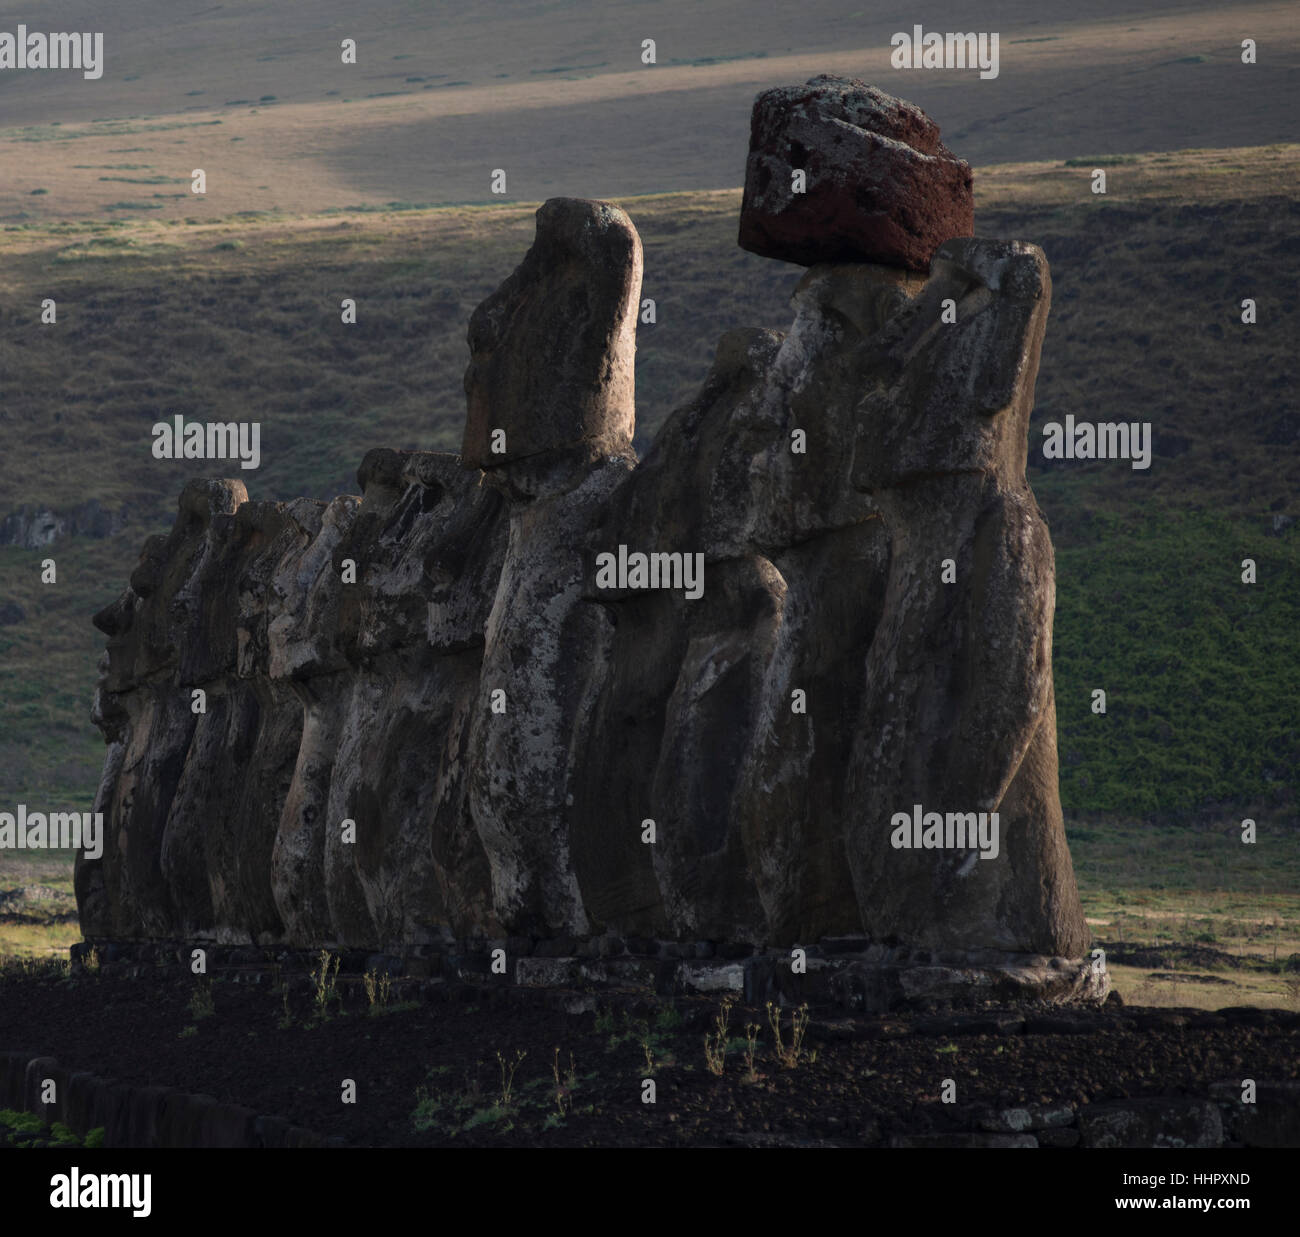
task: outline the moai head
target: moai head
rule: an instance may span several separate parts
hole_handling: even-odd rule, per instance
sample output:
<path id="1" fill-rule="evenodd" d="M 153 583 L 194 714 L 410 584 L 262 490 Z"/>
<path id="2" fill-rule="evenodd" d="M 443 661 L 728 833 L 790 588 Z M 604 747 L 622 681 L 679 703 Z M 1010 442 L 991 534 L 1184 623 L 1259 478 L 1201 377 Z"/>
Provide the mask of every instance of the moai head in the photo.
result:
<path id="1" fill-rule="evenodd" d="M 916 479 L 946 474 L 986 474 L 1006 485 L 1024 484 L 1028 429 L 1041 346 L 1050 307 L 1051 285 L 1047 261 L 1039 248 L 1025 242 L 959 239 L 944 242 L 936 254 L 923 293 L 903 311 L 886 354 L 896 377 L 873 391 L 861 404 L 853 484 L 868 491 L 888 490 Z"/>
<path id="2" fill-rule="evenodd" d="M 236 625 L 238 676 L 245 678 L 268 674 L 269 646 L 268 630 L 272 580 L 280 561 L 300 540 L 298 524 L 289 516 L 286 503 L 269 501 L 251 501 L 242 505 L 236 515 L 236 525 L 243 551 L 234 585 L 238 603 Z"/>
<path id="3" fill-rule="evenodd" d="M 462 466 L 492 470 L 540 456 L 541 461 L 576 454 L 589 459 L 628 453 L 634 429 L 634 370 L 635 336 L 642 272 L 642 251 L 639 236 L 625 212 L 609 203 L 556 197 L 538 209 L 535 241 L 518 268 L 472 315 L 468 332 L 471 360 L 465 376 L 468 412 L 462 450 Z"/>
<path id="4" fill-rule="evenodd" d="M 273 568 L 266 597 L 268 669 L 271 678 L 299 679 L 343 668 L 344 658 L 338 639 L 338 606 L 343 587 L 362 588 L 360 583 L 344 584 L 344 568 L 337 551 L 355 520 L 360 504 L 356 496 L 342 495 L 327 504 L 298 498 L 284 509 L 293 528 L 283 542 L 286 551 Z M 363 564 L 356 564 L 356 580 L 361 581 Z"/>
<path id="5" fill-rule="evenodd" d="M 104 683 L 111 691 L 123 691 L 143 680 L 175 672 L 182 682 L 203 682 L 234 661 L 234 645 L 228 622 L 229 577 L 239 546 L 234 527 L 235 513 L 247 499 L 246 489 L 239 480 L 197 479 L 188 482 L 180 495 L 176 522 L 168 535 L 148 537 L 130 581 L 130 588 L 114 603 L 95 615 L 92 622 L 110 637 L 107 645 L 109 664 Z"/>
<path id="6" fill-rule="evenodd" d="M 182 684 L 205 682 L 236 666 L 235 620 L 239 602 L 230 581 L 237 576 L 244 546 L 236 526 L 237 511 L 249 499 L 244 484 L 238 481 L 213 478 L 190 481 L 180 495 L 178 520 L 171 535 L 171 561 L 183 561 L 193 541 L 201 537 L 201 552 L 191 559 L 183 584 L 179 584 L 168 605 L 174 622 L 184 616 L 176 626 L 180 653 L 179 680 Z"/>

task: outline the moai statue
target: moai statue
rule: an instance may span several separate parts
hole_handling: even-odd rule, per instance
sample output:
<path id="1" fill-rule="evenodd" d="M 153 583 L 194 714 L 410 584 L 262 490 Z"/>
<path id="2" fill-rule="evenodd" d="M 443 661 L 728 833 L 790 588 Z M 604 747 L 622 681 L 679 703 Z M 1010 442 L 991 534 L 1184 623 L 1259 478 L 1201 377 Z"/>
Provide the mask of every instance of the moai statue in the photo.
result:
<path id="1" fill-rule="evenodd" d="M 357 474 L 364 495 L 358 513 L 331 554 L 335 566 L 350 559 L 357 567 L 356 584 L 341 587 L 338 605 L 338 644 L 347 662 L 326 807 L 326 886 L 339 940 L 393 949 L 439 940 L 445 931 L 466 936 L 491 924 L 488 865 L 468 811 L 464 753 L 479 697 L 482 638 L 500 571 L 507 531 L 502 498 L 462 467 L 455 455 L 376 449 L 367 454 Z M 355 842 L 342 843 L 341 821 L 354 821 Z"/>
<path id="2" fill-rule="evenodd" d="M 75 886 L 86 907 L 103 908 L 84 922 L 86 933 L 166 937 L 210 919 L 201 860 L 194 850 L 168 843 L 167 830 L 184 830 L 188 824 L 172 814 L 174 799 L 184 799 L 184 774 L 197 731 L 223 733 L 227 716 L 221 697 L 235 663 L 233 615 L 220 586 L 237 552 L 233 515 L 248 496 L 238 481 L 198 480 L 188 483 L 179 498 L 176 523 L 168 535 L 148 538 L 123 597 L 94 616 L 95 625 L 110 638 L 93 716 L 111 745 L 95 807 L 104 813 L 104 853 L 98 861 L 79 856 Z M 190 702 L 196 686 L 214 700 L 211 713 L 195 713 Z M 197 893 L 188 908 L 177 908 L 176 894 Z"/>
<path id="3" fill-rule="evenodd" d="M 847 844 L 864 929 L 873 939 L 934 948 L 993 949 L 1080 958 L 1089 942 L 1065 837 L 1059 798 L 1051 646 L 1055 594 L 1053 553 L 1048 531 L 1025 477 L 1028 422 L 1050 299 L 1050 276 L 1042 251 L 1027 243 L 957 239 L 939 247 L 925 291 L 901 315 L 881 361 L 886 367 L 862 402 L 853 475 L 879 508 L 892 541 L 887 592 L 865 668 L 865 696 L 851 768 Z M 955 303 L 955 321 L 943 321 L 944 302 Z"/>
<path id="4" fill-rule="evenodd" d="M 553 198 L 538 210 L 535 242 L 518 268 L 473 314 L 469 327 L 471 361 L 464 380 L 469 407 L 461 463 L 484 470 L 484 482 L 499 489 L 509 501 L 509 541 L 487 629 L 478 707 L 469 742 L 471 811 L 491 869 L 494 906 L 501 923 L 511 932 L 583 933 L 589 925 L 572 862 L 570 845 L 572 760 L 584 752 L 591 702 L 608 656 L 613 623 L 602 608 L 582 599 L 584 535 L 601 503 L 633 467 L 635 329 L 642 273 L 640 238 L 622 210 L 604 202 Z"/>

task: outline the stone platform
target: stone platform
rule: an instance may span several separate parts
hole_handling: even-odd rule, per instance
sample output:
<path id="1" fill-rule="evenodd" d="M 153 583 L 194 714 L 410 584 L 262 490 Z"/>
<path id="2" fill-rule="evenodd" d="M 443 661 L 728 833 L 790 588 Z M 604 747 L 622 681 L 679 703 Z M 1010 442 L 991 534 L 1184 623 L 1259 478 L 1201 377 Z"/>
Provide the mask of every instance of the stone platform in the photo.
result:
<path id="1" fill-rule="evenodd" d="M 459 983 L 583 993 L 607 990 L 660 996 L 730 994 L 751 1004 L 808 1005 L 815 1009 L 874 1015 L 897 1011 L 972 1010 L 1001 1006 L 1100 1005 L 1110 993 L 1109 975 L 1088 960 L 983 950 L 933 951 L 875 945 L 853 938 L 832 938 L 801 948 L 801 960 L 790 950 L 759 950 L 744 944 L 626 940 L 608 937 L 544 939 L 510 938 L 409 947 L 398 953 L 370 953 L 352 950 L 326 951 L 339 958 L 339 977 L 356 979 L 369 971 L 387 974 L 411 997 L 430 986 Z M 257 982 L 264 976 L 309 972 L 316 966 L 321 952 L 192 941 L 88 941 L 71 947 L 74 966 L 84 966 L 92 949 L 109 973 L 135 973 L 159 966 L 190 967 L 193 950 L 204 949 L 206 972 Z"/>

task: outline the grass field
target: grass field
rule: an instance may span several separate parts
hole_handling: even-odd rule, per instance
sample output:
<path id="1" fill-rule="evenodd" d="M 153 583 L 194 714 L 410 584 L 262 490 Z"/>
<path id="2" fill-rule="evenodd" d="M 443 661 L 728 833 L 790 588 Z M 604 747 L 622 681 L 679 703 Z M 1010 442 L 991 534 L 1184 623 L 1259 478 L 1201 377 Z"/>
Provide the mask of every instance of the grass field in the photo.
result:
<path id="1" fill-rule="evenodd" d="M 7 960 L 56 961 L 67 956 L 68 947 L 81 939 L 73 890 L 73 852 L 54 851 L 33 852 L 0 850 L 0 965 Z"/>
<path id="2" fill-rule="evenodd" d="M 1053 262 L 1054 299 L 1031 434 L 1030 475 L 1058 549 L 1058 601 L 1055 649 L 1064 803 L 1074 812 L 1267 816 L 1294 821 L 1300 738 L 1293 707 L 1300 685 L 1292 635 L 1300 622 L 1300 458 L 1295 450 L 1300 423 L 1289 395 L 1300 383 L 1293 270 L 1300 208 L 1286 190 L 1300 179 L 1300 145 L 1144 156 L 1112 166 L 1106 199 L 1089 193 L 1090 166 L 1021 165 L 977 171 L 979 233 L 1034 238 Z M 465 324 L 474 306 L 512 269 L 531 239 L 533 205 L 405 209 L 304 216 L 263 215 L 192 224 L 141 219 L 8 224 L 0 234 L 0 433 L 0 489 L 6 508 L 66 510 L 92 497 L 123 517 L 125 528 L 107 539 L 68 538 L 52 550 L 0 547 L 0 623 L 0 799 L 83 807 L 96 782 L 102 749 L 85 716 L 101 641 L 87 618 L 121 591 L 144 535 L 169 527 L 183 480 L 212 471 L 210 463 L 154 460 L 149 427 L 166 416 L 262 422 L 263 466 L 245 479 L 254 498 L 326 497 L 356 489 L 352 471 L 371 445 L 457 450 L 464 407 Z M 718 334 L 735 325 L 785 326 L 799 268 L 746 255 L 735 246 L 737 190 L 625 199 L 646 243 L 645 295 L 657 301 L 657 321 L 638 335 L 638 443 L 641 447 L 705 376 Z M 1153 422 L 1153 467 L 1140 473 L 1117 461 L 1045 463 L 1036 447 L 1042 422 L 1065 416 Z M 1243 326 L 1238 303 L 1247 293 L 1258 302 L 1260 322 Z M 41 584 L 41 561 L 54 554 L 59 583 Z M 342 298 L 357 299 L 357 325 L 340 323 Z M 44 297 L 59 305 L 57 325 L 39 323 Z M 1255 559 L 1259 582 L 1242 585 L 1240 562 Z M 1107 691 L 1107 715 L 1091 713 L 1094 689 Z"/>
<path id="3" fill-rule="evenodd" d="M 977 232 L 1039 242 L 1051 260 L 1055 293 L 1031 433 L 1030 476 L 1057 545 L 1056 672 L 1063 796 L 1085 906 L 1098 940 L 1124 958 L 1110 967 L 1121 993 L 1148 1004 L 1287 1004 L 1295 999 L 1289 961 L 1300 949 L 1300 824 L 1297 813 L 1300 587 L 1300 483 L 1295 269 L 1300 145 L 1273 145 L 1000 165 L 977 169 Z M 361 202 L 310 215 L 268 210 L 210 219 L 129 208 L 66 220 L 10 217 L 0 235 L 0 517 L 23 506 L 64 512 L 92 497 L 125 521 L 109 538 L 72 537 L 44 549 L 0 548 L 0 803 L 86 809 L 104 750 L 86 715 L 102 640 L 87 619 L 122 589 L 144 536 L 169 527 L 181 485 L 212 466 L 152 459 L 149 426 L 177 411 L 202 420 L 261 420 L 264 467 L 243 475 L 253 497 L 327 496 L 356 489 L 352 471 L 371 445 L 457 450 L 464 409 L 465 326 L 471 309 L 511 271 L 531 241 L 533 204 L 449 206 Z M 645 295 L 657 301 L 657 322 L 638 333 L 638 443 L 641 447 L 705 376 L 718 335 L 736 325 L 786 326 L 798 268 L 745 255 L 735 246 L 738 189 L 624 198 L 646 244 Z M 39 957 L 77 938 L 76 926 L 57 916 L 71 890 L 66 862 L 38 869 L 5 855 L 0 890 L 53 889 L 54 895 L 11 896 L 0 916 L 0 953 Z M 1083 419 L 1152 421 L 1153 467 L 1140 473 L 1117 461 L 1046 466 L 1037 447 L 1042 422 L 1072 413 Z M 155 162 L 123 150 L 101 174 L 123 204 L 171 190 Z M 1254 848 L 1236 841 L 1243 816 L 1261 822 Z M 341 298 L 358 300 L 357 326 L 339 322 Z M 1091 170 L 1108 170 L 1107 196 L 1089 193 Z M 44 297 L 57 301 L 58 325 L 39 323 Z M 40 583 L 41 561 L 56 558 L 58 584 Z M 1245 296 L 1258 303 L 1257 325 L 1239 321 Z M 1258 584 L 1240 583 L 1240 562 L 1256 560 Z M 1107 691 L 1106 715 L 1091 712 L 1092 690 Z"/>
<path id="4" fill-rule="evenodd" d="M 492 169 L 505 168 L 515 202 L 559 195 L 609 197 L 732 186 L 741 182 L 752 99 L 759 90 L 829 72 L 862 77 L 927 109 L 954 150 L 977 165 L 1291 140 L 1300 34 L 1291 0 L 1180 0 L 1176 5 L 1128 0 L 1003 0 L 987 16 L 1001 36 L 999 75 L 892 69 L 890 36 L 922 18 L 902 0 L 856 6 L 837 0 L 802 0 L 796 20 L 787 7 L 736 0 L 646 0 L 630 8 L 571 0 L 524 6 L 512 0 L 481 0 L 471 5 L 427 5 L 414 0 L 314 1 L 310 6 L 205 4 L 182 12 L 167 0 L 135 0 L 128 6 L 84 6 L 80 27 L 105 31 L 104 75 L 94 82 L 66 73 L 34 73 L 8 83 L 0 123 L 0 216 L 22 211 L 43 222 L 82 217 L 114 218 L 125 201 L 161 220 L 276 208 L 301 216 L 352 203 L 477 201 L 488 197 Z M 958 0 L 932 0 L 923 17 L 929 30 L 966 30 L 975 17 Z M 22 0 L 0 0 L 0 22 L 38 24 Z M 208 193 L 196 200 L 185 184 L 195 167 L 207 171 Z M 1239 43 L 1248 34 L 1260 45 L 1256 65 L 1241 64 Z M 345 36 L 357 40 L 357 63 L 343 65 L 339 45 Z M 641 61 L 646 38 L 656 39 L 656 63 Z"/>
<path id="5" fill-rule="evenodd" d="M 1106 948 L 1113 986 L 1131 1004 L 1214 1008 L 1248 1004 L 1289 1009 L 1300 1007 L 1300 840 L 1294 826 L 1264 827 L 1254 845 L 1242 844 L 1240 829 L 1229 825 L 1164 827 L 1136 820 L 1097 818 L 1086 823 L 1070 821 L 1067 831 L 1085 911 L 1096 942 Z"/>

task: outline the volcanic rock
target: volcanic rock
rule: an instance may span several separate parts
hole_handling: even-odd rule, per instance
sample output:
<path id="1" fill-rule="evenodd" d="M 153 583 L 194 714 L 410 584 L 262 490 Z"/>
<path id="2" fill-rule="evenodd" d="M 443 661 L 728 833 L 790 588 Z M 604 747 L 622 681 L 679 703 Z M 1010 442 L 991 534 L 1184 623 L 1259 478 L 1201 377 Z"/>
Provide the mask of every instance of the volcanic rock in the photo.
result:
<path id="1" fill-rule="evenodd" d="M 969 237 L 973 231 L 972 170 L 940 141 L 939 128 L 921 109 L 858 80 L 824 75 L 810 79 L 804 86 L 775 88 L 761 93 L 754 103 L 739 234 L 740 247 L 758 254 L 808 266 L 823 262 L 874 262 L 925 272 L 938 245 L 954 237 Z M 794 176 L 801 171 L 806 183 L 797 191 Z"/>
<path id="2" fill-rule="evenodd" d="M 639 236 L 624 211 L 608 203 L 575 199 L 551 199 L 538 210 L 536 239 L 519 267 L 472 315 L 468 332 L 472 358 L 464 380 L 469 405 L 461 457 L 466 468 L 491 468 L 545 454 L 584 446 L 590 459 L 629 451 L 634 427 L 634 370 L 635 336 L 642 271 L 642 250 Z"/>

